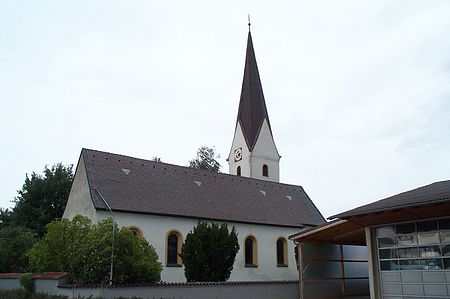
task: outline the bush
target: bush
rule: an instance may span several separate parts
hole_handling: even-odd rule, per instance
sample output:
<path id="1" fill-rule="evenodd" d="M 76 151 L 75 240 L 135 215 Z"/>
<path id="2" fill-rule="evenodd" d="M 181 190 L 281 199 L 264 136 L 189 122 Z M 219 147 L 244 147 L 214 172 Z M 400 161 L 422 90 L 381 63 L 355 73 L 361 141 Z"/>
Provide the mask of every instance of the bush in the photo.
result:
<path id="1" fill-rule="evenodd" d="M 109 280 L 112 246 L 112 219 L 107 219 L 97 224 L 92 224 L 88 218 L 78 215 L 72 221 L 65 219 L 47 224 L 47 235 L 33 246 L 29 253 L 31 269 L 36 272 L 57 271 L 68 272 L 69 281 L 76 284 L 98 283 L 107 284 Z M 155 250 L 147 241 L 136 236 L 127 228 L 118 229 L 115 223 L 114 275 L 112 283 L 138 283 L 159 281 L 162 268 Z"/>
<path id="2" fill-rule="evenodd" d="M 2 228 L 0 231 L 0 273 L 15 272 L 26 272 L 28 267 L 28 258 L 25 253 L 33 246 L 36 241 L 35 234 L 28 228 L 16 226 Z"/>
<path id="3" fill-rule="evenodd" d="M 25 291 L 29 292 L 33 292 L 34 290 L 34 282 L 32 276 L 33 275 L 27 274 L 25 275 L 24 275 L 19 278 L 19 282 L 22 287 L 23 287 Z"/>
<path id="4" fill-rule="evenodd" d="M 229 277 L 233 268 L 235 257 L 239 249 L 237 234 L 234 227 L 229 231 L 226 224 L 219 225 L 215 223 L 209 225 L 205 222 L 200 222 L 187 236 L 180 255 L 185 266 L 185 275 L 188 281 L 226 281 Z"/>

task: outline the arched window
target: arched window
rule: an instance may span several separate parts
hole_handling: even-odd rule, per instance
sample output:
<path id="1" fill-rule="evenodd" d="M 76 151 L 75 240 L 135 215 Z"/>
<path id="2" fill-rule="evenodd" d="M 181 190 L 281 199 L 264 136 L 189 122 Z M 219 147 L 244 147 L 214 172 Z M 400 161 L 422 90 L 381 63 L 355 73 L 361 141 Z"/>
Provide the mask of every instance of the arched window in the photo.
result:
<path id="1" fill-rule="evenodd" d="M 252 236 L 248 236 L 245 240 L 245 245 L 244 243 L 245 251 L 244 250 L 245 257 L 245 266 L 248 267 L 257 267 L 257 244 L 256 239 Z"/>
<path id="2" fill-rule="evenodd" d="M 170 267 L 171 266 L 181 266 L 181 257 L 180 259 L 179 255 L 181 252 L 182 239 L 181 234 L 176 231 L 172 231 L 168 233 L 166 243 L 166 265 Z"/>
<path id="3" fill-rule="evenodd" d="M 277 266 L 280 267 L 284 267 L 288 265 L 287 258 L 287 243 L 285 239 L 283 238 L 279 238 L 276 243 L 277 262 Z"/>
<path id="4" fill-rule="evenodd" d="M 240 176 L 241 176 L 241 168 L 239 165 L 237 168 L 237 175 Z"/>
<path id="5" fill-rule="evenodd" d="M 269 176 L 268 171 L 268 166 L 265 164 L 264 163 L 262 170 L 262 174 L 264 177 L 268 177 Z"/>
<path id="6" fill-rule="evenodd" d="M 143 238 L 143 233 L 141 229 L 137 226 L 131 226 L 127 228 L 130 229 L 134 235 L 139 237 L 142 238 Z"/>

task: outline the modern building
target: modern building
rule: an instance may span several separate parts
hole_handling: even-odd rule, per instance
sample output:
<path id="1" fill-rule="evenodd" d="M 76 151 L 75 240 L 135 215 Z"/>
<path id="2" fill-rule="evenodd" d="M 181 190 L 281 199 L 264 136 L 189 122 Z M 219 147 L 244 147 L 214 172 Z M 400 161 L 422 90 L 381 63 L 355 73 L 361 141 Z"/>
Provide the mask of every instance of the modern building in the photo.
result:
<path id="1" fill-rule="evenodd" d="M 162 163 L 94 150 L 82 149 L 64 216 L 70 219 L 79 214 L 86 216 L 96 222 L 114 215 L 118 225 L 127 227 L 146 239 L 154 246 L 163 266 L 162 281 L 185 281 L 183 263 L 178 254 L 186 236 L 201 219 L 229 224 L 237 229 L 240 248 L 236 258 L 230 280 L 293 280 L 298 279 L 293 243 L 288 241 L 288 236 L 307 228 L 322 224 L 325 220 L 301 186 L 279 183 L 279 155 L 274 142 L 253 48 L 252 37 L 249 31 L 243 83 L 233 142 L 229 157 L 230 174 L 225 174 Z"/>
<path id="2" fill-rule="evenodd" d="M 303 299 L 328 297 L 326 298 L 349 297 L 394 299 L 419 298 L 450 298 L 450 180 L 438 182 L 392 196 L 330 217 L 332 221 L 312 229 L 295 234 L 290 237 L 298 244 L 300 261 L 300 281 Z M 311 256 L 311 248 L 321 248 L 315 256 Z M 333 249 L 325 252 L 323 248 Z M 330 258 L 333 252 L 337 254 Z"/>

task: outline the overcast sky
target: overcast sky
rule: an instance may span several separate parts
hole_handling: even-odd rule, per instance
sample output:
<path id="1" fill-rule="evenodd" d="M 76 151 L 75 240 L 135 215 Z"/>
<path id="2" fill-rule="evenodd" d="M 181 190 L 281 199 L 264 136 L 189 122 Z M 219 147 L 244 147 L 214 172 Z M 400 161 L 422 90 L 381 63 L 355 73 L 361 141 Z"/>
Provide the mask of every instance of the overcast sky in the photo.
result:
<path id="1" fill-rule="evenodd" d="M 42 172 L 44 166 L 56 163 L 76 164 L 82 147 L 150 159 L 156 155 L 169 164 L 187 165 L 201 145 L 215 146 L 221 156 L 222 172 L 228 172 L 226 161 L 234 131 L 243 75 L 247 32 L 247 14 L 251 13 L 253 42 L 275 141 L 281 155 L 280 182 L 301 185 L 326 217 L 397 193 L 437 181 L 450 179 L 450 1 L 290 1 L 280 2 L 266 1 L 14 1 L 0 0 L 0 99 L 1 103 L 0 190 L 0 207 L 12 207 L 11 201 L 23 184 L 26 173 Z"/>

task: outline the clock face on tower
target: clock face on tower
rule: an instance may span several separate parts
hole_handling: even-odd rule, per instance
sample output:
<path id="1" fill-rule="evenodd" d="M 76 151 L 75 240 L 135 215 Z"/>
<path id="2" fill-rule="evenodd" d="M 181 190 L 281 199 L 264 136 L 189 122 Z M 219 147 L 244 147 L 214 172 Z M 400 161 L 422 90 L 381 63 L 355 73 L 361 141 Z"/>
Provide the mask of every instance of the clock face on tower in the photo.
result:
<path id="1" fill-rule="evenodd" d="M 242 148 L 237 148 L 239 149 L 235 149 L 234 154 L 234 161 L 237 162 L 241 160 L 242 160 Z"/>

